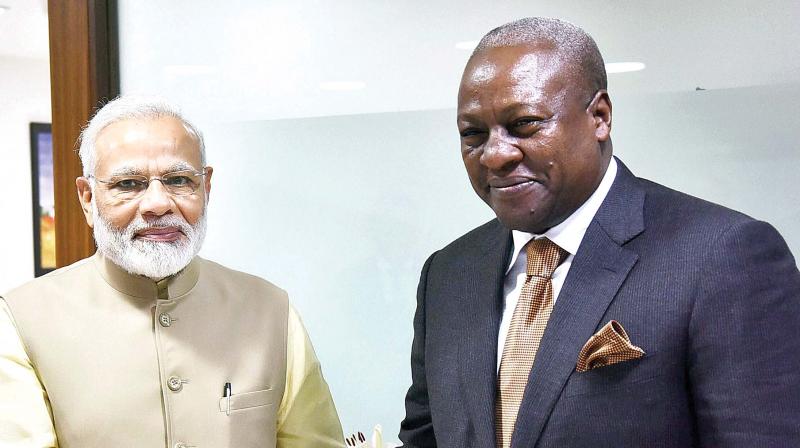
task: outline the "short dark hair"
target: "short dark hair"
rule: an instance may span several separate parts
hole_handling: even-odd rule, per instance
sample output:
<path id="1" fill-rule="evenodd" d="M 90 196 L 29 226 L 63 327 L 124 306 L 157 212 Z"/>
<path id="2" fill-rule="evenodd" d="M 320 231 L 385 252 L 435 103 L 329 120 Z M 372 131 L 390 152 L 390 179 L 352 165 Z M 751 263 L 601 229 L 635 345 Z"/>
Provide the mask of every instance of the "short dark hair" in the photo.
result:
<path id="1" fill-rule="evenodd" d="M 581 28 L 571 23 L 554 18 L 536 17 L 529 17 L 510 22 L 493 29 L 482 38 L 470 58 L 486 50 L 494 48 L 534 44 L 543 42 L 552 44 L 559 55 L 575 65 L 580 71 L 579 75 L 586 81 L 587 95 L 592 95 L 599 90 L 607 88 L 607 76 L 602 56 L 593 38 Z"/>

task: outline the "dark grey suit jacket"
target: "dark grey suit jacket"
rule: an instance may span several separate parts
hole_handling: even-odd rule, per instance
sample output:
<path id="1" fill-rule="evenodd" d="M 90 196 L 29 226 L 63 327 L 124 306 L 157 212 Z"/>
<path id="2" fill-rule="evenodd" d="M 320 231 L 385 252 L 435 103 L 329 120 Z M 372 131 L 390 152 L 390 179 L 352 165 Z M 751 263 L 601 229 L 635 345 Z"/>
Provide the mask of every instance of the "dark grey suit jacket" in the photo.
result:
<path id="1" fill-rule="evenodd" d="M 620 163 L 614 184 L 586 232 L 555 305 L 527 384 L 511 447 L 800 447 L 800 272 L 782 237 L 771 226 L 730 210 L 638 178 Z M 406 416 L 399 435 L 405 447 L 494 447 L 497 341 L 502 305 L 502 285 L 512 246 L 510 231 L 494 220 L 474 230 L 432 255 L 424 265 L 418 291 L 411 361 L 413 383 L 406 396 Z M 580 373 L 575 371 L 579 351 L 592 334 L 613 318 L 622 324 L 634 344 L 646 351 L 645 357 Z"/>

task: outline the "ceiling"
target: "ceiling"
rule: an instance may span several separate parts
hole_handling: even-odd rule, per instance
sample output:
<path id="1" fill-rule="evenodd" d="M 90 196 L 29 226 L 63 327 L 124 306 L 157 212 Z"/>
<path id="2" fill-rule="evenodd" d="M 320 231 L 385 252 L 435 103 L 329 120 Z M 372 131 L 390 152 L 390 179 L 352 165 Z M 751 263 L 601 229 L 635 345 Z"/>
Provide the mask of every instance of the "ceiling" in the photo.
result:
<path id="1" fill-rule="evenodd" d="M 647 68 L 643 71 L 609 75 L 612 95 L 734 88 L 800 82 L 800 3 L 796 0 L 750 1 L 643 0 L 477 1 L 272 0 L 244 0 L 221 7 L 217 0 L 177 1 L 119 0 L 121 80 L 123 92 L 157 93 L 173 98 L 194 113 L 219 120 L 264 119 L 453 108 L 458 81 L 469 51 L 455 47 L 460 42 L 477 40 L 490 28 L 522 16 L 539 15 L 560 17 L 578 24 L 594 36 L 607 62 L 643 61 Z M 12 8 L 0 17 L 0 55 L 34 58 L 47 58 L 45 0 L 0 0 Z M 349 82 L 349 90 L 329 90 L 331 82 Z"/>

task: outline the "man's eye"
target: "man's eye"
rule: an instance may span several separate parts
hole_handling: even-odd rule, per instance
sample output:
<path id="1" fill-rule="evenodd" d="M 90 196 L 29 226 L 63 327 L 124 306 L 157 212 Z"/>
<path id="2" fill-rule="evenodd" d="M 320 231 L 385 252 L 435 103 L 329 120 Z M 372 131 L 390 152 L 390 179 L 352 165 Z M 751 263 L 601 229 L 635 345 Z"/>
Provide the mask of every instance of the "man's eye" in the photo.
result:
<path id="1" fill-rule="evenodd" d="M 465 138 L 470 137 L 480 133 L 482 132 L 477 129 L 472 128 L 468 128 L 460 132 L 460 137 Z"/>
<path id="2" fill-rule="evenodd" d="M 514 122 L 513 126 L 517 129 L 523 129 L 538 125 L 541 121 L 533 118 L 526 118 L 524 119 L 520 119 Z"/>
<path id="3" fill-rule="evenodd" d="M 137 190 L 144 189 L 146 183 L 141 180 L 137 179 L 122 179 L 115 182 L 112 186 L 112 188 L 123 191 L 132 191 Z"/>
<path id="4" fill-rule="evenodd" d="M 165 177 L 163 182 L 170 186 L 175 187 L 181 187 L 188 186 L 192 184 L 192 179 L 187 176 L 179 175 L 174 176 Z"/>
<path id="5" fill-rule="evenodd" d="M 479 129 L 473 128 L 468 128 L 460 132 L 462 144 L 468 147 L 474 147 L 478 146 L 482 143 L 485 138 L 485 132 Z"/>

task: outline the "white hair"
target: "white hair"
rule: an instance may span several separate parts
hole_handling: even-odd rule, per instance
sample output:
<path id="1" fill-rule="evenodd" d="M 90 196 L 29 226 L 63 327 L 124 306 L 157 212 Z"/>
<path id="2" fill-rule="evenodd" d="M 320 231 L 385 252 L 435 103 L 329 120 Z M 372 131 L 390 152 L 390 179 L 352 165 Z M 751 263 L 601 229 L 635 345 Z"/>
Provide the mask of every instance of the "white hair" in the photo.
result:
<path id="1" fill-rule="evenodd" d="M 494 48 L 536 44 L 542 42 L 551 44 L 558 55 L 577 68 L 586 83 L 586 87 L 592 95 L 598 90 L 607 88 L 607 76 L 602 56 L 593 38 L 581 28 L 571 23 L 559 19 L 543 17 L 529 17 L 510 22 L 494 29 L 485 35 L 474 50 L 471 58 L 484 51 Z"/>
<path id="2" fill-rule="evenodd" d="M 93 235 L 99 252 L 127 272 L 157 280 L 173 275 L 185 268 L 200 251 L 206 234 L 207 222 L 206 207 L 195 224 L 189 224 L 184 218 L 170 214 L 147 220 L 137 214 L 131 222 L 121 229 L 115 228 L 99 209 L 93 197 L 91 204 L 92 215 L 94 220 Z M 174 242 L 157 242 L 135 239 L 136 233 L 147 228 L 169 226 L 178 227 L 186 237 Z"/>
<path id="3" fill-rule="evenodd" d="M 161 98 L 148 96 L 132 95 L 120 96 L 104 105 L 91 119 L 81 133 L 80 138 L 79 154 L 83 168 L 83 175 L 87 177 L 94 174 L 97 161 L 95 144 L 99 134 L 108 126 L 117 122 L 130 119 L 145 120 L 155 119 L 163 117 L 171 117 L 179 120 L 190 134 L 194 135 L 198 142 L 202 167 L 206 165 L 205 147 L 202 134 L 191 122 L 187 120 L 176 106 Z"/>

